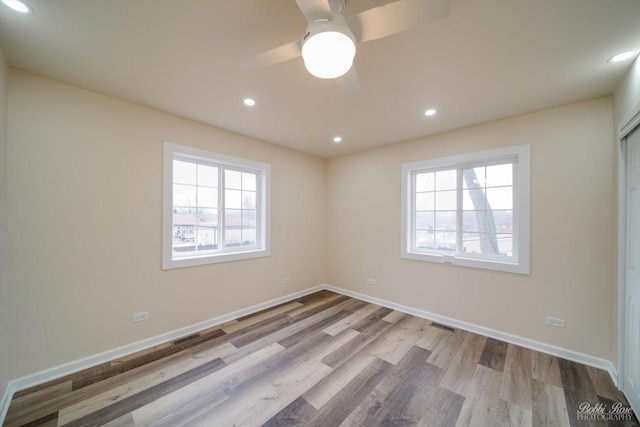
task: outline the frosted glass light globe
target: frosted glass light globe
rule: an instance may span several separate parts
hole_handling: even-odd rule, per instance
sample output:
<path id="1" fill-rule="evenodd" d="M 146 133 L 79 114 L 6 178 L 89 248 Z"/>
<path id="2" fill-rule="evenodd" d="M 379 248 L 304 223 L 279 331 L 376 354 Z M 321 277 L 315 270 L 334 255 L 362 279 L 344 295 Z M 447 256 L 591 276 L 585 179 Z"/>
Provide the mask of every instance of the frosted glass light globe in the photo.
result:
<path id="1" fill-rule="evenodd" d="M 318 31 L 308 37 L 304 42 L 302 48 L 302 55 L 305 66 L 309 72 L 316 77 L 324 79 L 332 79 L 343 75 L 351 68 L 356 51 L 355 44 L 353 38 L 338 29 L 338 31 L 332 30 L 322 31 Z"/>

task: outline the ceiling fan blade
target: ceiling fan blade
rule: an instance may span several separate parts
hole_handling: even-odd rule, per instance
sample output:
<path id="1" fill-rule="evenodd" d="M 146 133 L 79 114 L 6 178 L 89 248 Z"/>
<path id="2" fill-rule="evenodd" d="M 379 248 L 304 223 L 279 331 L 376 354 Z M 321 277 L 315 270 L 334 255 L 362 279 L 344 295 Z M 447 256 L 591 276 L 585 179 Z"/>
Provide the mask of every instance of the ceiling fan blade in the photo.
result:
<path id="1" fill-rule="evenodd" d="M 348 24 L 358 42 L 364 42 L 381 38 L 411 29 L 423 23 L 447 17 L 450 12 L 450 0 L 400 0 L 389 4 L 371 9 L 352 16 L 347 19 Z"/>
<path id="2" fill-rule="evenodd" d="M 332 17 L 331 8 L 328 0 L 295 0 L 298 6 L 309 23 L 313 22 L 319 19 L 329 19 Z"/>
<path id="3" fill-rule="evenodd" d="M 360 86 L 359 81 L 355 67 L 353 64 L 349 71 L 343 75 L 335 79 L 336 82 L 339 87 L 346 95 L 350 96 L 354 96 L 358 94 L 360 90 Z"/>
<path id="4" fill-rule="evenodd" d="M 247 59 L 240 62 L 240 66 L 246 70 L 252 70 L 269 66 L 301 56 L 301 40 L 298 40 L 262 53 L 252 58 Z"/>

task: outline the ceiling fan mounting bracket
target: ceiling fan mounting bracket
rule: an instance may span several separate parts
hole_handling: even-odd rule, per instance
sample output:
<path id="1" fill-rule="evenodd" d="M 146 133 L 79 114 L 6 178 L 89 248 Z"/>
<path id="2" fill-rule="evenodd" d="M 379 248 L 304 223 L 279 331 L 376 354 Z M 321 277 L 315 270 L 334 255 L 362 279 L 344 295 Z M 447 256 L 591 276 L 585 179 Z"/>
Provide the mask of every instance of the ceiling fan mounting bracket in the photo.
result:
<path id="1" fill-rule="evenodd" d="M 306 33 L 302 40 L 303 44 L 311 37 L 319 33 L 328 32 L 338 32 L 344 34 L 350 38 L 355 46 L 356 40 L 354 35 L 346 23 L 342 16 L 336 16 L 334 20 L 324 19 L 320 19 L 313 22 L 308 25 Z"/>
<path id="2" fill-rule="evenodd" d="M 333 12 L 341 15 L 344 13 L 345 5 L 345 0 L 328 0 L 329 4 L 330 4 L 330 8 Z"/>

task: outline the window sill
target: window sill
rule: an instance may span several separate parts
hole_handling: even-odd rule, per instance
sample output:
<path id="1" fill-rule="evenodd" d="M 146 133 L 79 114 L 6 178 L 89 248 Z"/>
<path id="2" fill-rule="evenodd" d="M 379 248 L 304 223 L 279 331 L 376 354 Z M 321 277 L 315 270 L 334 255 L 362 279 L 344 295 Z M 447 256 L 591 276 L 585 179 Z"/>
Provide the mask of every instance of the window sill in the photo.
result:
<path id="1" fill-rule="evenodd" d="M 497 271 L 520 274 L 526 275 L 530 274 L 529 265 L 524 263 L 517 263 L 503 262 L 491 260 L 486 260 L 471 258 L 448 254 L 434 254 L 403 251 L 401 258 L 406 259 L 439 263 L 444 263 L 458 266 L 482 269 Z"/>
<path id="2" fill-rule="evenodd" d="M 220 263 L 270 256 L 270 251 L 267 249 L 256 249 L 239 252 L 210 254 L 199 256 L 174 259 L 163 259 L 163 270 L 193 266 Z"/>

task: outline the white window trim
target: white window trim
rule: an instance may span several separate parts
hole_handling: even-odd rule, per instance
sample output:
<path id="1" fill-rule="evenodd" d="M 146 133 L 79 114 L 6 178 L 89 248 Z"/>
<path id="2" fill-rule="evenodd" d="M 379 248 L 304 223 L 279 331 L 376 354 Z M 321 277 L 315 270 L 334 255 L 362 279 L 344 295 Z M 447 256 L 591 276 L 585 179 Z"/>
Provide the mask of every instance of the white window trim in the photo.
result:
<path id="1" fill-rule="evenodd" d="M 163 269 L 169 269 L 263 257 L 270 256 L 270 181 L 271 169 L 269 164 L 254 161 L 172 143 L 164 141 L 163 154 L 163 238 L 162 259 Z M 173 226 L 172 222 L 173 200 L 173 163 L 174 155 L 190 158 L 197 160 L 231 166 L 237 168 L 258 171 L 262 182 L 258 184 L 258 205 L 264 207 L 259 212 L 259 224 L 257 228 L 260 238 L 260 244 L 258 248 L 208 254 L 187 258 L 173 259 L 172 252 L 172 240 Z"/>
<path id="2" fill-rule="evenodd" d="M 420 161 L 401 164 L 401 201 L 402 205 L 401 232 L 401 258 L 415 260 L 442 263 L 448 263 L 454 265 L 522 274 L 530 274 L 530 144 L 518 146 Z M 467 257 L 461 254 L 440 254 L 411 251 L 412 205 L 411 207 L 412 191 L 411 177 L 414 170 L 428 168 L 458 168 L 471 165 L 475 163 L 497 161 L 501 159 L 512 159 L 517 157 L 517 165 L 516 172 L 517 184 L 514 188 L 514 227 L 516 239 L 514 247 L 514 256 L 508 261 L 485 260 Z"/>

